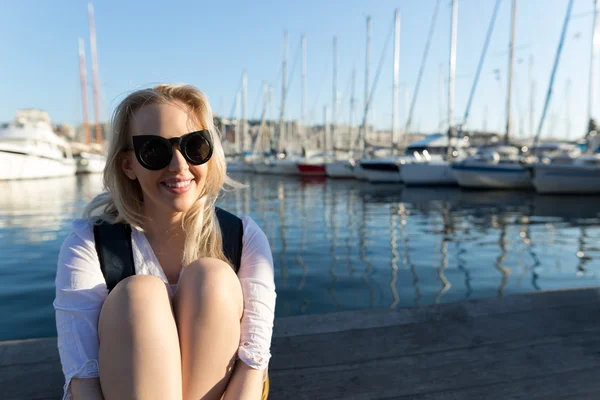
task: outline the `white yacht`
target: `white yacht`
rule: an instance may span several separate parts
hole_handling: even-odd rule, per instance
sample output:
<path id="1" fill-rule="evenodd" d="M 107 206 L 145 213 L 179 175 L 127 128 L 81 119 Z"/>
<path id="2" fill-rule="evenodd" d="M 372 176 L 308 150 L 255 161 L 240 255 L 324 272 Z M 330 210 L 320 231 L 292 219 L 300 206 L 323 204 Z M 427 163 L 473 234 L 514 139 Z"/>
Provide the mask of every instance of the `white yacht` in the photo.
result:
<path id="1" fill-rule="evenodd" d="M 452 164 L 448 158 L 448 138 L 444 135 L 438 134 L 433 136 L 427 141 L 421 141 L 411 144 L 407 149 L 407 153 L 412 152 L 413 159 L 403 164 L 400 169 L 402 180 L 406 186 L 415 186 L 433 185 L 440 186 L 449 186 L 457 184 L 456 178 L 452 169 Z M 452 138 L 450 142 L 452 146 L 452 152 L 451 156 L 454 160 L 459 159 L 464 156 L 464 150 L 468 143 L 465 139 Z"/>
<path id="2" fill-rule="evenodd" d="M 529 170 L 520 162 L 521 158 L 521 153 L 519 148 L 512 146 L 496 146 L 490 147 L 480 148 L 475 155 L 467 157 L 463 160 L 452 165 L 452 168 L 459 186 L 466 188 L 481 189 L 523 189 L 532 188 L 532 184 Z"/>
<path id="3" fill-rule="evenodd" d="M 74 175 L 76 171 L 76 163 L 72 155 L 69 143 L 54 133 L 49 116 L 46 112 L 34 109 L 25 109 L 17 111 L 14 121 L 0 125 L 0 180 L 10 180 L 48 178 L 63 176 Z"/>

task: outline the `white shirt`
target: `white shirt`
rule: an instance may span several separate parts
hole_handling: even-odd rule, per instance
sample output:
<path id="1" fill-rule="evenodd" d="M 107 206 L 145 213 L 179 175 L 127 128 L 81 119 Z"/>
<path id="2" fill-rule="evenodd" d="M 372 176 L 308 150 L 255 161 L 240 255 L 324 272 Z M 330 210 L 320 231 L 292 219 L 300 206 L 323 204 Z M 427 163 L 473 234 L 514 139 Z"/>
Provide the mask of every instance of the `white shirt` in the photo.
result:
<path id="1" fill-rule="evenodd" d="M 64 241 L 59 254 L 56 281 L 56 297 L 53 304 L 55 309 L 58 338 L 58 346 L 65 382 L 63 399 L 71 399 L 69 385 L 72 378 L 98 378 L 98 358 L 99 344 L 97 328 L 100 311 L 108 293 L 96 251 L 92 223 L 86 219 L 78 219 L 73 222 L 73 231 Z M 243 362 L 255 369 L 266 370 L 271 356 L 270 350 L 276 298 L 272 255 L 268 241 L 264 233 L 250 217 L 243 217 L 243 245 L 240 269 L 237 274 L 243 291 L 244 311 L 241 322 L 241 335 L 238 356 Z M 170 285 L 144 233 L 133 228 L 131 233 L 135 271 L 137 275 L 151 275 L 163 279 L 172 297 L 176 285 Z"/>

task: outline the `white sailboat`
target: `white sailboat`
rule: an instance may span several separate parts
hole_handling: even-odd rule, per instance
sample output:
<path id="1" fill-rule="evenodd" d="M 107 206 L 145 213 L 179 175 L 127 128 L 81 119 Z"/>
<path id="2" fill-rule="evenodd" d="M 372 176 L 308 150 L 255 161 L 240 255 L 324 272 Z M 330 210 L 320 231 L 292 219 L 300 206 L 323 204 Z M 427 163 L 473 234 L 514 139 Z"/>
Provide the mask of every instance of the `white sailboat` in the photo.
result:
<path id="1" fill-rule="evenodd" d="M 74 175 L 76 170 L 76 163 L 72 156 L 69 143 L 54 133 L 48 114 L 44 111 L 32 109 L 25 109 L 17 111 L 14 121 L 0 126 L 0 180 L 37 179 Z"/>
<path id="2" fill-rule="evenodd" d="M 448 134 L 444 138 L 446 143 L 438 143 L 437 147 L 441 147 L 443 151 L 438 153 L 431 154 L 426 148 L 421 151 L 416 149 L 412 151 L 414 158 L 409 162 L 404 164 L 400 169 L 401 179 L 406 185 L 456 185 L 456 179 L 452 169 L 452 165 L 448 158 L 449 156 L 454 158 L 460 155 L 456 149 L 458 144 L 462 146 L 464 142 L 455 139 L 451 139 L 453 115 L 454 111 L 454 87 L 456 63 L 456 52 L 457 18 L 458 4 L 457 0 L 452 1 L 449 65 L 448 106 Z M 432 147 L 432 142 L 428 145 Z"/>
<path id="3" fill-rule="evenodd" d="M 598 52 L 600 45 L 600 33 L 598 22 L 600 11 L 600 0 L 594 0 L 594 11 L 590 65 L 588 101 L 588 109 L 589 131 L 586 136 L 588 153 L 584 155 L 574 157 L 561 155 L 544 160 L 531 166 L 531 173 L 534 187 L 538 193 L 547 194 L 585 194 L 600 193 L 600 157 L 599 150 L 600 140 L 596 128 L 592 126 L 593 110 L 596 89 L 595 82 L 598 57 Z M 571 1 L 567 13 L 567 22 L 572 6 Z"/>
<path id="4" fill-rule="evenodd" d="M 512 83 L 516 18 L 516 0 L 512 0 L 512 5 L 508 71 L 507 105 L 506 124 L 506 133 L 504 139 L 504 146 L 482 149 L 475 155 L 453 164 L 452 168 L 458 183 L 461 187 L 481 189 L 521 189 L 532 188 L 529 171 L 520 162 L 520 149 L 509 145 L 509 138 L 511 131 L 511 105 Z"/>

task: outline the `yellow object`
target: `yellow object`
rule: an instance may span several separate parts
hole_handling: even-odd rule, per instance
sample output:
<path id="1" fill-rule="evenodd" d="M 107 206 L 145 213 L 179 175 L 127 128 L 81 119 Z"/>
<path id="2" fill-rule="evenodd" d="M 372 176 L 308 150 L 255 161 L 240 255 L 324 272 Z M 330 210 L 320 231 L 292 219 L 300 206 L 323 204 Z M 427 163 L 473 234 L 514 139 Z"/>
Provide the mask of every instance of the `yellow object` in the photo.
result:
<path id="1" fill-rule="evenodd" d="M 268 399 L 269 389 L 269 378 L 268 375 L 263 385 L 263 390 L 261 398 L 261 400 L 266 400 Z"/>

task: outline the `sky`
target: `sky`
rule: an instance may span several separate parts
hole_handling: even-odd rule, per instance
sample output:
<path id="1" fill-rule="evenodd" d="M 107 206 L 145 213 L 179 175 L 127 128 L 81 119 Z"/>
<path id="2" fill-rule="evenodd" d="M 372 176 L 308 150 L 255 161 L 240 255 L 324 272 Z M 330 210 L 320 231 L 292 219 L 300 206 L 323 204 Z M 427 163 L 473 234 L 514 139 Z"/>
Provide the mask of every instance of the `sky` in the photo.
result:
<path id="1" fill-rule="evenodd" d="M 372 42 L 370 87 L 374 89 L 371 119 L 379 129 L 392 129 L 393 37 L 383 51 L 391 31 L 395 8 L 401 13 L 399 122 L 402 127 L 406 118 L 407 98 L 412 99 L 428 32 L 437 0 L 290 0 L 218 1 L 98 0 L 94 2 L 101 95 L 101 119 L 107 120 L 119 101 L 130 92 L 160 83 L 187 83 L 195 85 L 207 94 L 215 113 L 231 117 L 243 70 L 248 73 L 248 117 L 258 118 L 262 110 L 263 83 L 273 85 L 273 101 L 268 115 L 278 119 L 281 108 L 281 71 L 284 31 L 289 32 L 287 118 L 299 119 L 301 115 L 301 72 L 300 41 L 303 34 L 307 37 L 307 79 L 306 118 L 309 123 L 323 123 L 325 105 L 331 107 L 333 99 L 333 36 L 338 38 L 337 86 L 338 98 L 337 122 L 345 123 L 350 119 L 351 73 L 356 69 L 354 124 L 363 118 L 365 83 L 366 17 L 372 17 Z M 0 121 L 12 120 L 17 109 L 31 107 L 48 111 L 54 122 L 77 124 L 83 120 L 78 58 L 78 37 L 85 39 L 87 63 L 89 116 L 93 119 L 87 0 L 0 0 L 0 38 Z M 567 6 L 569 0 L 517 0 L 517 8 L 512 116 L 513 134 L 528 136 L 538 128 Z M 587 123 L 593 4 L 593 0 L 575 0 L 542 136 L 576 139 L 584 134 Z M 506 123 L 507 76 L 511 0 L 501 0 L 500 9 L 467 124 L 468 128 L 503 131 Z M 415 108 L 412 128 L 425 133 L 436 132 L 448 121 L 448 92 L 451 0 L 441 0 L 429 54 Z M 496 0 L 458 0 L 456 81 L 453 120 L 456 124 L 462 119 Z M 592 114 L 600 118 L 600 96 L 596 96 Z M 381 59 L 381 72 L 377 86 L 372 85 Z M 593 91 L 598 92 L 600 75 Z"/>

